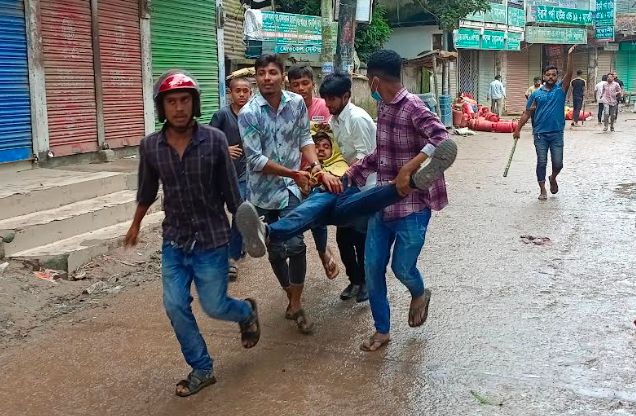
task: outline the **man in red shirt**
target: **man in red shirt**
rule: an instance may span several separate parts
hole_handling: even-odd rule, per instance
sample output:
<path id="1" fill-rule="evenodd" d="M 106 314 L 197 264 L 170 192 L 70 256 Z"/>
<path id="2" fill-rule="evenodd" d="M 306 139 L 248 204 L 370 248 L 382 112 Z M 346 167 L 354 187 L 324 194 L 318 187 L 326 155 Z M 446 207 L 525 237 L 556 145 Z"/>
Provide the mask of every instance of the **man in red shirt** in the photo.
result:
<path id="1" fill-rule="evenodd" d="M 327 107 L 324 99 L 314 96 L 315 85 L 312 68 L 304 64 L 292 66 L 287 73 L 291 91 L 302 96 L 308 111 L 309 120 L 312 126 L 322 124 L 326 124 L 330 121 L 331 115 Z M 331 249 L 327 244 L 328 234 L 326 226 L 318 226 L 311 229 L 319 256 L 322 262 L 326 274 L 329 279 L 334 279 L 339 273 L 339 269 Z M 305 159 L 301 160 L 301 167 L 304 168 L 309 165 Z"/>

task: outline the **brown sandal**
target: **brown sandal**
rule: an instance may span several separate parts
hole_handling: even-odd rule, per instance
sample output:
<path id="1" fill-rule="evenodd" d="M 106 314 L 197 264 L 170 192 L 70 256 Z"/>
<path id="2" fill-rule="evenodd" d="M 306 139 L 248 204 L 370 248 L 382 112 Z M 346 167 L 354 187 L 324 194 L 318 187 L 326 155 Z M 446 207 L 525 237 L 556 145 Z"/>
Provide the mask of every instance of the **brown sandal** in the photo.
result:
<path id="1" fill-rule="evenodd" d="M 211 373 L 208 375 L 193 372 L 188 375 L 186 379 L 182 380 L 177 383 L 177 388 L 179 387 L 187 389 L 185 392 L 177 390 L 175 392 L 176 395 L 180 397 L 187 397 L 191 395 L 195 394 L 204 388 L 217 382 L 215 377 Z"/>
<path id="2" fill-rule="evenodd" d="M 241 335 L 241 341 L 244 348 L 251 348 L 257 345 L 259 341 L 260 337 L 260 324 L 259 320 L 258 315 L 257 305 L 255 300 L 247 297 L 246 301 L 250 304 L 252 310 L 252 314 L 248 320 L 244 322 L 239 324 Z M 255 325 L 256 329 L 252 329 Z"/>

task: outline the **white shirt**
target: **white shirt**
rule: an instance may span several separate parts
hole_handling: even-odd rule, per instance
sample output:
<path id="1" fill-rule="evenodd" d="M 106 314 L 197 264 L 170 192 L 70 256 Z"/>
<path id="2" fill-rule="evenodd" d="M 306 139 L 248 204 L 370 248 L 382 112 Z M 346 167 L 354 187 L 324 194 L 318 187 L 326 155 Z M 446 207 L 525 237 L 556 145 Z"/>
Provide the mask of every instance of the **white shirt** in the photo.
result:
<path id="1" fill-rule="evenodd" d="M 376 126 L 369 114 L 363 109 L 349 102 L 340 114 L 331 118 L 330 124 L 337 142 L 346 161 L 350 164 L 355 160 L 360 160 L 374 151 L 376 147 Z M 366 187 L 375 186 L 376 175 L 374 174 L 367 179 Z"/>
<path id="2" fill-rule="evenodd" d="M 595 89 L 596 99 L 599 103 L 601 101 L 601 97 L 603 89 L 603 86 L 608 82 L 604 81 L 601 81 L 596 84 Z"/>

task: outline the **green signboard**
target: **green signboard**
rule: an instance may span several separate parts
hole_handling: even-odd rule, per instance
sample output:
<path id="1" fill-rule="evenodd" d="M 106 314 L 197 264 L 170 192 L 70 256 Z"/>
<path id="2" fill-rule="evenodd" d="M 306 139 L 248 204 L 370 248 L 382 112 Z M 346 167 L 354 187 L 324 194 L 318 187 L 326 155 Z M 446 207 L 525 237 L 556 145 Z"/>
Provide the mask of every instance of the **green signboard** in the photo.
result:
<path id="1" fill-rule="evenodd" d="M 507 11 L 507 22 L 509 26 L 521 27 L 521 28 L 525 27 L 526 22 L 525 11 L 521 9 L 509 7 Z"/>
<path id="2" fill-rule="evenodd" d="M 583 10 L 560 7 L 548 6 L 537 6 L 534 10 L 535 22 L 544 23 L 552 23 L 584 26 L 591 25 L 593 20 L 592 12 L 588 10 Z"/>
<path id="3" fill-rule="evenodd" d="M 471 14 L 464 18 L 464 20 L 483 22 L 490 23 L 499 23 L 506 24 L 507 20 L 506 5 L 495 3 L 489 3 L 490 10 L 484 12 L 480 12 Z"/>
<path id="4" fill-rule="evenodd" d="M 529 43 L 558 44 L 587 44 L 587 28 L 570 28 L 550 27 L 526 26 L 525 41 Z"/>
<path id="5" fill-rule="evenodd" d="M 484 30 L 481 41 L 481 49 L 488 50 L 501 50 L 505 49 L 505 32 L 501 31 L 491 30 Z"/>
<path id="6" fill-rule="evenodd" d="M 519 51 L 521 48 L 521 33 L 512 32 L 508 32 L 505 49 L 508 50 L 515 51 Z"/>
<path id="7" fill-rule="evenodd" d="M 615 35 L 614 31 L 615 19 L 615 0 L 596 0 L 596 11 L 594 16 L 595 34 L 595 39 L 602 40 L 614 40 Z"/>
<path id="8" fill-rule="evenodd" d="M 264 44 L 273 43 L 272 48 L 274 53 L 284 53 L 307 54 L 313 55 L 320 54 L 322 49 L 322 23 L 320 17 L 266 11 L 262 12 L 263 22 L 263 36 Z"/>
<path id="9" fill-rule="evenodd" d="M 454 31 L 454 40 L 455 48 L 462 49 L 480 49 L 480 43 L 481 33 L 480 29 L 460 28 Z"/>

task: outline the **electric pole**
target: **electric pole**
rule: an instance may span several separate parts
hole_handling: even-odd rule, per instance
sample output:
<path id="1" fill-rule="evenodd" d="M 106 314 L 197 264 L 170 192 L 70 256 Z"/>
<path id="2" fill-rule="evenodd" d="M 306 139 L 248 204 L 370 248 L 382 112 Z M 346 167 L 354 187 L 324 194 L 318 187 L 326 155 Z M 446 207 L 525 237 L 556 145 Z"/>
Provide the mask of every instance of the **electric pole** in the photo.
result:
<path id="1" fill-rule="evenodd" d="M 335 59 L 335 69 L 349 74 L 353 73 L 354 65 L 355 42 L 356 20 L 356 0 L 335 0 L 339 2 L 338 29 L 337 47 Z"/>
<path id="2" fill-rule="evenodd" d="M 333 69 L 334 50 L 333 52 L 333 36 L 335 35 L 332 31 L 334 18 L 333 7 L 333 0 L 321 0 L 322 35 L 322 46 L 320 59 L 324 67 L 328 67 L 330 63 Z"/>

